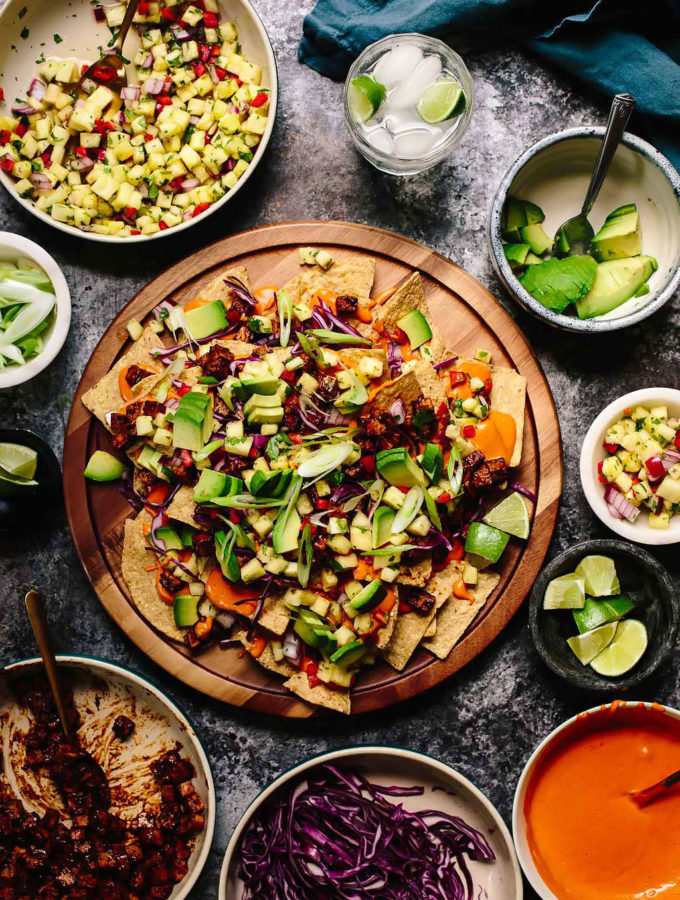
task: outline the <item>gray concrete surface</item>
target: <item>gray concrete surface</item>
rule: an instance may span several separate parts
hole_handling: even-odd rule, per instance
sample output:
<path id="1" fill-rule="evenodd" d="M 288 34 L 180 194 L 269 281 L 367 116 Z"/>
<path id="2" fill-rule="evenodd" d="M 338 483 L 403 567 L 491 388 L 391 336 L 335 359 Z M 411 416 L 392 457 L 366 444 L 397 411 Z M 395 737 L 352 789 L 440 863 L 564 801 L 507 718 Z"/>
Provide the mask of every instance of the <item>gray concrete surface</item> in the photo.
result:
<path id="1" fill-rule="evenodd" d="M 526 145 L 550 131 L 606 119 L 606 104 L 514 50 L 470 50 L 465 53 L 475 84 L 477 107 L 470 131 L 452 159 L 423 176 L 398 180 L 375 171 L 353 151 L 342 120 L 341 88 L 298 63 L 296 54 L 303 16 L 312 0 L 255 0 L 278 57 L 281 91 L 279 117 L 270 150 L 258 171 L 234 202 L 187 233 L 150 245 L 113 250 L 45 227 L 3 193 L 0 197 L 0 228 L 31 237 L 47 248 L 62 266 L 73 294 L 73 324 L 64 350 L 49 368 L 29 384 L 0 394 L 0 425 L 35 428 L 60 454 L 63 437 L 63 410 L 96 343 L 115 314 L 137 290 L 170 263 L 220 237 L 263 223 L 300 219 L 346 219 L 398 231 L 445 254 L 479 278 L 510 311 L 533 344 L 547 375 L 559 409 L 564 442 L 565 490 L 552 554 L 581 539 L 608 533 L 590 512 L 580 489 L 577 457 L 587 427 L 602 406 L 627 390 L 652 385 L 678 386 L 680 322 L 677 298 L 644 325 L 610 336 L 589 338 L 555 332 L 526 316 L 505 297 L 491 267 L 485 232 L 487 210 L 503 171 Z M 58 651 L 93 654 L 122 663 L 161 682 L 195 722 L 212 761 L 219 800 L 216 835 L 210 860 L 192 898 L 216 898 L 219 868 L 226 843 L 243 810 L 262 786 L 297 761 L 330 747 L 371 742 L 396 744 L 431 753 L 459 769 L 485 791 L 509 823 L 514 788 L 524 762 L 537 742 L 564 718 L 589 706 L 589 698 L 566 691 L 542 666 L 531 646 L 523 610 L 487 651 L 451 681 L 409 703 L 366 718 L 301 723 L 280 721 L 232 710 L 186 688 L 150 663 L 106 616 L 79 565 L 64 516 L 56 512 L 46 527 L 0 546 L 3 595 L 0 617 L 0 660 L 2 664 L 35 653 L 22 596 L 29 586 L 41 587 L 49 597 Z M 677 658 L 635 696 L 680 706 Z M 679 575 L 678 551 L 668 550 L 656 555 Z"/>

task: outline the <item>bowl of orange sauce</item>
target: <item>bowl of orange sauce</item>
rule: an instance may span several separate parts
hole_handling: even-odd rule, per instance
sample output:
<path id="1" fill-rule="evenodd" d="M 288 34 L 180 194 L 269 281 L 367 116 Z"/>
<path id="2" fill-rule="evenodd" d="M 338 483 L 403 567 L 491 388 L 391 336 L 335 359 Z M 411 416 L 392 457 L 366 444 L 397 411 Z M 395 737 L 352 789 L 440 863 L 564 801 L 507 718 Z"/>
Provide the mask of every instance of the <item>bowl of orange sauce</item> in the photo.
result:
<path id="1" fill-rule="evenodd" d="M 522 870 L 541 900 L 639 900 L 680 898 L 680 786 L 641 809 L 632 799 L 629 792 L 645 789 L 680 769 L 680 712 L 658 704 L 616 701 L 611 704 L 594 708 L 574 717 L 553 731 L 532 754 L 517 785 L 513 811 L 513 834 Z"/>

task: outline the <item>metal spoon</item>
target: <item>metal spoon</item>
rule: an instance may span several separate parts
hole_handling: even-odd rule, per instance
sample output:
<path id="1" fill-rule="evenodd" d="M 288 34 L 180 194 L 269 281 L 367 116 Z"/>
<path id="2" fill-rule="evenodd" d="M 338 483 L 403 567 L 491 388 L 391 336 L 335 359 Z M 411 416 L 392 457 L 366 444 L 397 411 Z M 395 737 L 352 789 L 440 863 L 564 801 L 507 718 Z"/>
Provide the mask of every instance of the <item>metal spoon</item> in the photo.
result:
<path id="1" fill-rule="evenodd" d="M 52 646 L 44 601 L 41 595 L 34 590 L 29 590 L 25 598 L 26 606 L 38 649 L 42 658 L 48 680 L 60 721 L 64 734 L 69 741 L 73 741 L 74 734 L 64 699 L 56 660 Z"/>
<path id="2" fill-rule="evenodd" d="M 618 94 L 613 99 L 604 137 L 580 214 L 569 219 L 557 230 L 553 247 L 553 255 L 560 257 L 587 254 L 595 232 L 587 218 L 608 172 L 613 158 L 635 106 L 635 99 L 627 94 Z"/>
<path id="3" fill-rule="evenodd" d="M 122 54 L 123 46 L 141 0 L 130 0 L 112 51 L 106 54 L 102 54 L 98 60 L 87 68 L 81 77 L 77 86 L 78 90 L 82 89 L 84 81 L 89 80 L 106 86 L 118 94 L 127 84 L 127 76 L 125 68 L 126 64 Z"/>
<path id="4" fill-rule="evenodd" d="M 660 797 L 668 793 L 671 789 L 680 784 L 680 770 L 663 779 L 655 784 L 645 789 L 630 792 L 629 797 L 641 808 L 643 808 Z"/>

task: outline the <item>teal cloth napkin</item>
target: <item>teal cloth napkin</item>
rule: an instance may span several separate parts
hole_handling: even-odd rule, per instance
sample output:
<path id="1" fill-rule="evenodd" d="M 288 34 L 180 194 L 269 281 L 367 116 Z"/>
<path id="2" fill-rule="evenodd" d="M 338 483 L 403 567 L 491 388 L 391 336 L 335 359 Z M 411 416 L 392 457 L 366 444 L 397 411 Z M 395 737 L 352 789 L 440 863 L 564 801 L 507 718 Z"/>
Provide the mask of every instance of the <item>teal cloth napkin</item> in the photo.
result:
<path id="1" fill-rule="evenodd" d="M 680 169 L 680 0 L 596 0 L 496 0 L 320 0 L 304 20 L 299 59 L 323 75 L 342 79 L 356 56 L 367 45 L 389 34 L 413 31 L 430 34 L 458 44 L 462 41 L 486 47 L 496 44 L 523 46 L 608 97 L 627 91 L 637 99 L 636 117 L 654 144 Z"/>

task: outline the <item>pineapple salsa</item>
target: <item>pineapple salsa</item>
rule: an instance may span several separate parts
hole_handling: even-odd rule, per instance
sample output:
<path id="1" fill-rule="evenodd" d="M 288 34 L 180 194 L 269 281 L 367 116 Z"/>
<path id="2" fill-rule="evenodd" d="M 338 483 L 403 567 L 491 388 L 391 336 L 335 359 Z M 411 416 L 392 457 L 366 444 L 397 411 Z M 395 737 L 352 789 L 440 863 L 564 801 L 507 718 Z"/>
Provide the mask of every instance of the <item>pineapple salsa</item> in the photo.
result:
<path id="1" fill-rule="evenodd" d="M 235 25 L 219 21 L 217 0 L 199 0 L 187 6 L 175 0 L 141 0 L 135 19 L 141 45 L 133 59 L 136 75 L 118 96 L 106 85 L 87 78 L 78 89 L 78 81 L 87 66 L 74 59 L 50 58 L 40 61 L 27 98 L 11 107 L 12 116 L 0 116 L 0 168 L 17 179 L 16 191 L 54 219 L 90 232 L 121 237 L 154 234 L 199 215 L 233 188 L 247 170 L 267 125 L 270 92 L 260 86 L 261 69 L 242 55 Z M 122 23 L 126 3 L 94 8 L 97 19 L 106 22 L 114 35 Z"/>
<path id="2" fill-rule="evenodd" d="M 650 510 L 648 523 L 651 528 L 667 529 L 671 519 L 680 509 L 680 418 L 669 417 L 667 407 L 661 406 L 649 408 L 638 406 L 632 409 L 627 408 L 621 418 L 607 430 L 603 446 L 609 455 L 598 464 L 599 480 L 606 485 L 605 498 L 609 510 L 613 516 L 635 522 L 643 505 Z"/>

